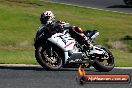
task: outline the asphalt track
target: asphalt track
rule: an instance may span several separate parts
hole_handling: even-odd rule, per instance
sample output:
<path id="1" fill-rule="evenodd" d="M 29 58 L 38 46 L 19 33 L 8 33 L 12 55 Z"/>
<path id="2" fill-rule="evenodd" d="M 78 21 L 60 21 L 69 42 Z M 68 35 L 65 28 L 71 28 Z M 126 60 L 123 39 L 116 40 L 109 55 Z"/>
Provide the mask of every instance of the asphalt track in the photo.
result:
<path id="1" fill-rule="evenodd" d="M 98 9 L 109 10 L 117 12 L 130 13 L 132 14 L 132 8 L 127 7 L 124 3 L 123 0 L 43 0 L 45 1 L 49 1 L 53 2 L 62 3 L 70 4 L 80 6 L 94 8 Z"/>
<path id="2" fill-rule="evenodd" d="M 4 65 L 6 66 L 0 66 L 0 88 L 132 88 L 132 82 L 124 84 L 120 83 L 116 84 L 109 84 L 111 83 L 103 84 L 99 83 L 97 84 L 91 83 L 93 84 L 88 84 L 80 85 L 76 80 L 77 73 L 78 73 L 76 69 L 74 68 L 64 68 L 58 71 L 46 71 L 40 66 L 8 66 Z M 109 72 L 99 72 L 94 69 L 95 68 L 89 68 L 91 69 L 86 69 L 87 74 L 129 74 L 131 75 L 132 71 L 131 67 L 130 69 L 123 69 L 116 68 Z"/>

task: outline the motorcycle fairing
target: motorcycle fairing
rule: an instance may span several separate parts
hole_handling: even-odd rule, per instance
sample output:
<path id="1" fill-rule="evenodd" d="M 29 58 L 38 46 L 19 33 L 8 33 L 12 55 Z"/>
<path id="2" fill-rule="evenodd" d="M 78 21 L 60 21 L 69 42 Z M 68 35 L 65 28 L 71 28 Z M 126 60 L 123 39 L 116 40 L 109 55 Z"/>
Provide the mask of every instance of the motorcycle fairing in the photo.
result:
<path id="1" fill-rule="evenodd" d="M 92 46 L 92 48 L 89 53 L 89 54 L 93 55 L 91 54 L 95 54 L 102 55 L 105 59 L 109 58 L 109 56 L 107 52 L 105 52 L 107 51 L 96 46 Z M 102 57 L 102 59 L 103 59 L 103 58 Z"/>
<path id="2" fill-rule="evenodd" d="M 61 33 L 57 33 L 53 35 L 52 34 L 51 38 L 48 38 L 48 41 L 52 42 L 54 44 L 64 51 L 64 56 L 65 54 L 64 58 L 65 56 L 64 60 L 65 58 L 65 63 L 75 62 L 76 61 L 80 61 L 82 57 L 82 52 L 77 52 L 80 50 L 76 49 L 75 48 L 75 43 L 76 43 L 75 39 L 72 38 L 69 33 L 65 34 Z M 72 51 L 71 55 L 68 54 L 70 50 L 71 53 Z"/>

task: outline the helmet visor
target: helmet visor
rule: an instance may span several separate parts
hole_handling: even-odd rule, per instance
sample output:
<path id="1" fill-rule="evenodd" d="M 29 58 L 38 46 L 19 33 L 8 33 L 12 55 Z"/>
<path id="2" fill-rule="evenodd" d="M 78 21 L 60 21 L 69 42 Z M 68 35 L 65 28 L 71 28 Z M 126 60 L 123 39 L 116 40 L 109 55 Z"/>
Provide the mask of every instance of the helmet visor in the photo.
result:
<path id="1" fill-rule="evenodd" d="M 50 16 L 45 16 L 47 17 L 42 17 L 41 20 L 42 24 L 47 24 L 48 20 L 49 22 Z"/>

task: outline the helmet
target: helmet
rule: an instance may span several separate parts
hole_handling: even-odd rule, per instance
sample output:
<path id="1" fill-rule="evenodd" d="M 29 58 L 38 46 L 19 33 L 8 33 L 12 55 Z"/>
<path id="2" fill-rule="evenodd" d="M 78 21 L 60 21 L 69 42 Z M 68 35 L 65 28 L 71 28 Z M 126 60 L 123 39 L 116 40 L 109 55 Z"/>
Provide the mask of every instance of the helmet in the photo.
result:
<path id="1" fill-rule="evenodd" d="M 55 19 L 55 18 L 54 14 L 50 11 L 46 11 L 42 13 L 40 19 L 41 23 L 44 24 L 48 24 L 52 23 Z"/>

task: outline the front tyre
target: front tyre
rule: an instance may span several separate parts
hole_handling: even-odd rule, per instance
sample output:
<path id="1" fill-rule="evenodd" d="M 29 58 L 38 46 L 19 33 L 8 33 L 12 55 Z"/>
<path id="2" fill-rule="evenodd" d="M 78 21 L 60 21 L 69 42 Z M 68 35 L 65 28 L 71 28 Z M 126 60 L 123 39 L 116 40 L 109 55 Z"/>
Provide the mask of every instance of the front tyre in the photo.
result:
<path id="1" fill-rule="evenodd" d="M 95 59 L 96 57 L 94 64 L 93 62 L 93 67 L 97 70 L 102 72 L 106 72 L 111 71 L 114 67 L 115 66 L 114 62 L 114 58 L 112 54 L 109 50 L 104 47 L 100 45 L 97 45 L 97 47 L 98 47 L 105 50 L 108 54 L 108 58 L 106 59 L 101 56 L 97 54 L 95 55 Z"/>
<path id="2" fill-rule="evenodd" d="M 62 59 L 57 51 L 52 49 L 52 47 L 48 47 L 47 49 L 42 47 L 41 45 L 40 47 L 38 47 L 35 51 L 35 56 L 38 63 L 46 70 L 59 70 L 62 66 Z M 53 50 L 48 50 L 51 49 Z"/>

